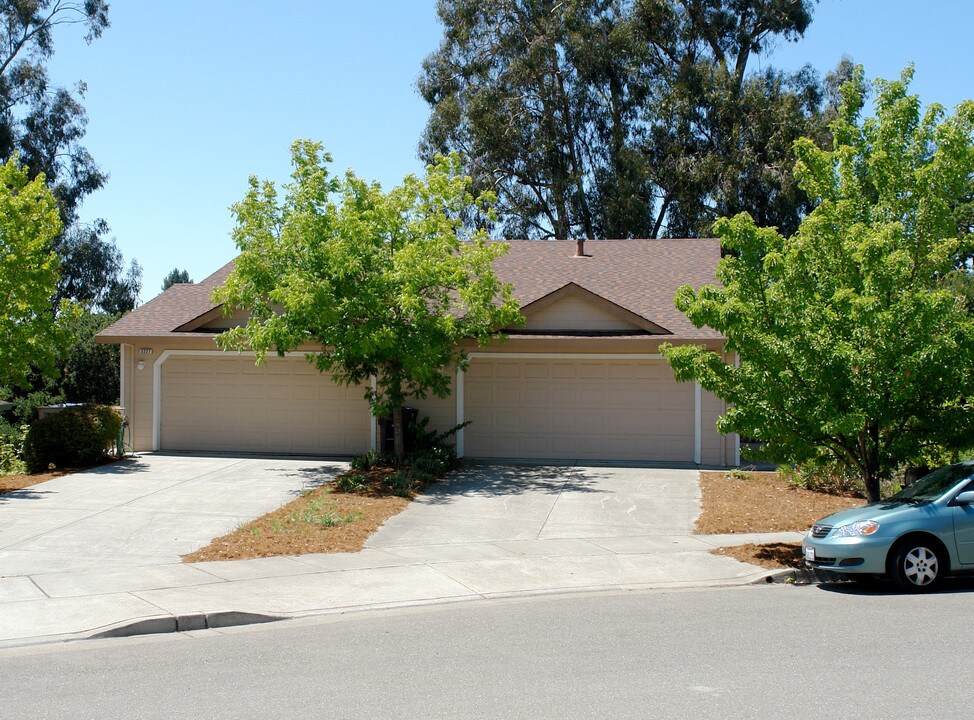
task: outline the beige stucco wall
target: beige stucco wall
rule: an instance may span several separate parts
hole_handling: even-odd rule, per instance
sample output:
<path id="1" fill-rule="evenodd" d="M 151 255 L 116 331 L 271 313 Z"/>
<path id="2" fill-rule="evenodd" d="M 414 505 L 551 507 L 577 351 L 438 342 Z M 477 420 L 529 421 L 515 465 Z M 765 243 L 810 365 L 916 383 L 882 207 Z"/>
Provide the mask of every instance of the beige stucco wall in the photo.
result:
<path id="1" fill-rule="evenodd" d="M 568 296 L 529 315 L 526 320 L 525 330 L 633 330 L 634 325 L 591 303 L 580 297 Z"/>

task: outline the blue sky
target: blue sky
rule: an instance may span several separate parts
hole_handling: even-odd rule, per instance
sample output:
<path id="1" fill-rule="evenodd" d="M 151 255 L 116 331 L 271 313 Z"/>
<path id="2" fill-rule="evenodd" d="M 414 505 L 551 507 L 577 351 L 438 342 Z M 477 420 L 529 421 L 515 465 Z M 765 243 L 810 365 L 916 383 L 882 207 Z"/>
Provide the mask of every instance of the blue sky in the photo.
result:
<path id="1" fill-rule="evenodd" d="M 197 282 L 235 256 L 229 206 L 243 196 L 249 174 L 284 182 L 289 174 L 289 145 L 296 137 L 321 140 L 334 157 L 337 172 L 351 166 L 359 176 L 393 187 L 406 173 L 422 171 L 415 149 L 429 111 L 414 89 L 423 58 L 437 47 L 441 34 L 433 0 L 278 0 L 112 1 L 109 30 L 89 47 L 71 30 L 59 34 L 50 73 L 59 84 L 88 83 L 84 103 L 89 116 L 86 145 L 111 180 L 82 206 L 82 219 L 106 218 L 127 261 L 134 256 L 144 268 L 142 300 L 156 296 L 168 270 L 185 267 Z M 864 65 L 868 77 L 895 77 L 910 62 L 917 64 L 913 87 L 925 105 L 935 101 L 950 107 L 973 95 L 974 59 L 968 49 L 970 28 L 974 27 L 974 3 L 964 0 L 822 0 L 804 40 L 777 46 L 759 62 L 793 70 L 808 62 L 824 74 L 845 54 Z"/>

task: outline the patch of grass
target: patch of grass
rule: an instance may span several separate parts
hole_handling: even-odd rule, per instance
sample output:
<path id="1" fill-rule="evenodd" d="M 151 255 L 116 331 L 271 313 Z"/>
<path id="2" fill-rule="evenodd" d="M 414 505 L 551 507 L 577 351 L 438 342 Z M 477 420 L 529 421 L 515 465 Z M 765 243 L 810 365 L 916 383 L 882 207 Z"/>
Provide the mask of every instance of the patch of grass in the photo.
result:
<path id="1" fill-rule="evenodd" d="M 293 522 L 301 522 L 324 527 L 334 527 L 351 523 L 362 519 L 363 513 L 356 511 L 345 513 L 339 512 L 334 501 L 329 501 L 324 498 L 310 500 L 302 509 L 293 511 L 290 518 Z"/>
<path id="2" fill-rule="evenodd" d="M 695 532 L 699 534 L 713 534 L 763 532 L 804 532 L 818 519 L 843 509 L 863 504 L 860 498 L 827 494 L 799 487 L 782 478 L 775 472 L 748 472 L 744 474 L 715 471 L 701 471 L 702 512 L 697 521 Z"/>

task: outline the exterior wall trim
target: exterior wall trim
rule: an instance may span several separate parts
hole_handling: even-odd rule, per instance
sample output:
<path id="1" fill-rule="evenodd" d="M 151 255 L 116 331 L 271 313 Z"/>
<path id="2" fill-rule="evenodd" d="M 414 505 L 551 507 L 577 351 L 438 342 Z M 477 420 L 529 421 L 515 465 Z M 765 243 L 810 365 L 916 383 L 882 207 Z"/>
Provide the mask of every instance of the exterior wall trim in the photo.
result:
<path id="1" fill-rule="evenodd" d="M 378 419 L 374 414 L 370 412 L 371 417 L 370 426 L 370 450 L 375 451 L 378 449 Z M 371 388 L 374 394 L 377 389 L 377 377 L 373 374 L 371 377 Z"/>
<path id="2" fill-rule="evenodd" d="M 126 351 L 125 353 L 126 344 L 120 342 L 119 365 L 120 376 L 119 395 L 119 404 L 122 408 L 123 415 L 126 415 L 126 384 L 125 380 L 126 368 Z"/>
<path id="3" fill-rule="evenodd" d="M 664 357 L 658 353 L 543 353 L 521 352 L 473 352 L 468 354 L 468 358 L 473 359 L 483 358 L 504 359 L 536 359 L 601 360 L 660 360 Z"/>
<path id="4" fill-rule="evenodd" d="M 465 374 L 463 369 L 458 367 L 456 373 L 455 393 L 456 395 L 456 410 L 455 417 L 457 425 L 461 425 L 465 422 L 464 415 L 464 378 Z M 455 452 L 458 458 L 464 458 L 464 430 L 462 427 L 456 434 Z"/>
<path id="5" fill-rule="evenodd" d="M 693 462 L 698 465 L 701 465 L 702 453 L 702 390 L 699 382 L 694 382 L 694 429 Z"/>

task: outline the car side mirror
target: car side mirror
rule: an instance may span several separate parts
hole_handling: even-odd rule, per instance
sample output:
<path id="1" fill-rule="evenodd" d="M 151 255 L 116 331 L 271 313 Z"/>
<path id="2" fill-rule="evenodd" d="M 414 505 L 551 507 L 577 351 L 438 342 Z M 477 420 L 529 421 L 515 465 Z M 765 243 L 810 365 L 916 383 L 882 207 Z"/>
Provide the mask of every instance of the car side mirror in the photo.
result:
<path id="1" fill-rule="evenodd" d="M 967 505 L 974 504 L 974 491 L 965 491 L 958 494 L 954 499 L 953 504 L 958 505 Z"/>

